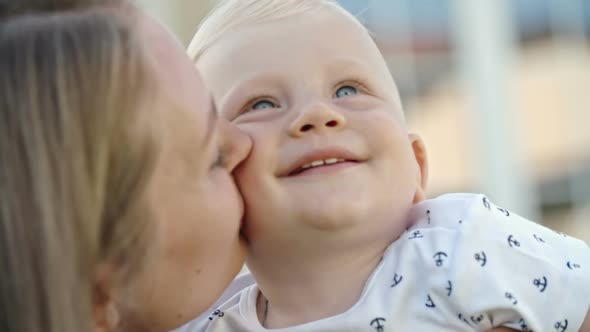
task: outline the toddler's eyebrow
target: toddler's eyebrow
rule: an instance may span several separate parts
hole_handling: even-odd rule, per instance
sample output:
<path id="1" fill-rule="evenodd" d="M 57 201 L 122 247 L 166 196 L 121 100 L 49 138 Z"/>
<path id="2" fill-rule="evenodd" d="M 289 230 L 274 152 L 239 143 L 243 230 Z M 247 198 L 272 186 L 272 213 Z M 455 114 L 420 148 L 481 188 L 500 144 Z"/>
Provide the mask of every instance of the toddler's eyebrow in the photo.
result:
<path id="1" fill-rule="evenodd" d="M 334 72 L 339 73 L 343 71 L 350 72 L 361 72 L 363 73 L 368 71 L 367 65 L 355 59 L 350 59 L 345 57 L 341 57 L 343 58 L 336 59 L 332 61 L 326 65 L 326 70 L 330 73 Z"/>

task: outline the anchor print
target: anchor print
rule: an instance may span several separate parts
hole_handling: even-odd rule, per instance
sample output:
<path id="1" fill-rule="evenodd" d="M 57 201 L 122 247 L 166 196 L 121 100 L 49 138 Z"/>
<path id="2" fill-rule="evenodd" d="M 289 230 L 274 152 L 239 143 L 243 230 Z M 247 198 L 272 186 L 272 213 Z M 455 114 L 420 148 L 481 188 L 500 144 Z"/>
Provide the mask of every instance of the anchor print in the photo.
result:
<path id="1" fill-rule="evenodd" d="M 393 284 L 391 284 L 391 286 L 392 288 L 398 285 L 403 280 L 403 276 L 399 275 L 396 272 L 393 278 Z"/>
<path id="2" fill-rule="evenodd" d="M 567 267 L 571 270 L 575 269 L 579 269 L 581 266 L 578 264 L 568 261 L 566 264 Z"/>
<path id="3" fill-rule="evenodd" d="M 505 295 L 506 298 L 510 300 L 512 300 L 512 304 L 515 305 L 518 303 L 517 299 L 512 294 L 508 292 L 506 292 Z"/>
<path id="4" fill-rule="evenodd" d="M 452 292 L 452 284 L 450 280 L 448 280 L 448 286 L 446 288 L 447 292 L 448 291 L 447 295 L 450 296 Z"/>
<path id="5" fill-rule="evenodd" d="M 468 325 L 471 326 L 468 320 L 464 317 L 463 316 L 460 312 L 458 315 L 458 318 L 464 322 Z"/>
<path id="6" fill-rule="evenodd" d="M 476 324 L 479 324 L 482 320 L 483 322 L 484 317 L 481 313 L 480 315 L 475 317 L 473 316 L 470 317 L 471 321 Z"/>
<path id="7" fill-rule="evenodd" d="M 507 240 L 510 247 L 515 247 L 513 246 L 520 247 L 520 242 L 519 242 L 515 239 L 513 235 L 509 235 L 508 239 Z"/>
<path id="8" fill-rule="evenodd" d="M 427 223 L 430 224 L 431 222 L 430 214 L 431 214 L 430 210 L 428 210 L 426 211 L 427 217 Z"/>
<path id="9" fill-rule="evenodd" d="M 565 318 L 563 322 L 556 322 L 554 326 L 557 331 L 561 332 L 565 332 L 567 330 L 568 324 L 568 320 L 566 319 Z"/>
<path id="10" fill-rule="evenodd" d="M 382 325 L 386 320 L 386 319 L 381 317 L 377 317 L 370 322 L 371 327 L 372 327 L 378 332 L 383 332 L 384 330 L 384 325 Z"/>
<path id="11" fill-rule="evenodd" d="M 541 278 L 538 278 L 534 279 L 533 284 L 538 287 L 540 292 L 544 292 L 547 286 L 547 279 L 544 275 L 541 280 Z"/>
<path id="12" fill-rule="evenodd" d="M 426 307 L 432 308 L 436 307 L 436 306 L 433 301 L 430 295 L 428 293 L 427 298 L 427 302 L 425 304 Z"/>
<path id="13" fill-rule="evenodd" d="M 497 207 L 497 210 L 501 212 L 507 217 L 511 216 L 510 215 L 509 211 L 499 207 Z"/>
<path id="14" fill-rule="evenodd" d="M 214 311 L 210 317 L 209 315 L 209 320 L 213 320 L 216 317 L 220 317 L 220 318 L 224 316 L 224 312 L 218 309 Z"/>
<path id="15" fill-rule="evenodd" d="M 487 262 L 487 258 L 485 252 L 482 251 L 481 253 L 475 253 L 474 257 L 477 262 L 479 262 L 481 267 L 485 266 Z"/>
<path id="16" fill-rule="evenodd" d="M 519 323 L 520 327 L 523 332 L 531 332 L 533 331 L 529 330 L 527 325 L 523 318 L 521 318 L 518 323 Z"/>
<path id="17" fill-rule="evenodd" d="M 545 242 L 542 238 L 537 236 L 537 235 L 534 234 L 533 237 L 539 242 L 545 243 Z"/>
<path id="18" fill-rule="evenodd" d="M 487 198 L 487 197 L 484 196 L 482 199 L 484 207 L 488 209 L 489 210 L 491 210 L 491 205 Z"/>
<path id="19" fill-rule="evenodd" d="M 414 231 L 412 237 L 408 238 L 410 239 L 421 238 L 423 238 L 423 236 L 419 230 L 415 230 L 417 231 Z"/>
<path id="20" fill-rule="evenodd" d="M 445 258 L 449 256 L 444 252 L 437 252 L 433 257 L 435 260 L 436 265 L 440 267 L 441 266 L 443 265 L 444 261 Z"/>
<path id="21" fill-rule="evenodd" d="M 555 233 L 562 236 L 562 237 L 566 238 L 567 236 L 567 235 L 561 232 L 557 231 L 554 230 Z"/>

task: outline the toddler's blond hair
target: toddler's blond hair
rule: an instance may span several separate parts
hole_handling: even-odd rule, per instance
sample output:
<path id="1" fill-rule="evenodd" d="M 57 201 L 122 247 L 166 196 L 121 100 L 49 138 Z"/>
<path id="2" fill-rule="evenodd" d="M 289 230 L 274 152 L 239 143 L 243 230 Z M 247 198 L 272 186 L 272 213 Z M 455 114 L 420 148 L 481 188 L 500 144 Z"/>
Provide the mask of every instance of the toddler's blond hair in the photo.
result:
<path id="1" fill-rule="evenodd" d="M 266 22 L 281 19 L 326 6 L 331 6 L 351 18 L 360 25 L 363 26 L 354 16 L 345 10 L 334 0 L 225 0 L 213 9 L 205 18 L 200 25 L 188 48 L 188 54 L 195 63 L 201 55 L 212 45 L 220 39 L 226 33 L 239 27 L 251 24 Z"/>

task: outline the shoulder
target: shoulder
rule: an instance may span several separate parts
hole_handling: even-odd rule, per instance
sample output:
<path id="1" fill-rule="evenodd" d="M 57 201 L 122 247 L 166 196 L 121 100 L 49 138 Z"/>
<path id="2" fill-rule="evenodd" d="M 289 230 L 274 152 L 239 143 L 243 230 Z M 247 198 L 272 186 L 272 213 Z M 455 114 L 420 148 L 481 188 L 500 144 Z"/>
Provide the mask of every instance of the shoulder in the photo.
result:
<path id="1" fill-rule="evenodd" d="M 486 287 L 493 285 L 507 289 L 515 288 L 516 284 L 530 284 L 535 292 L 548 278 L 552 283 L 554 290 L 558 284 L 564 287 L 579 286 L 586 291 L 590 291 L 590 249 L 586 243 L 573 237 L 552 230 L 497 205 L 481 194 L 449 194 L 418 204 L 412 212 L 413 225 L 404 236 L 406 243 L 426 262 L 421 267 L 431 269 L 430 277 L 448 275 L 477 289 L 481 281 L 489 279 Z"/>
<path id="2" fill-rule="evenodd" d="M 546 326 L 562 325 L 569 321 L 570 325 L 580 326 L 590 302 L 590 248 L 582 241 L 554 231 L 495 204 L 483 194 L 448 194 L 416 205 L 411 214 L 413 225 L 403 237 L 413 255 L 420 258 L 421 284 L 432 285 L 429 295 L 434 303 L 445 303 L 449 301 L 465 316 L 473 308 L 488 308 L 480 311 L 491 313 L 491 309 L 503 308 L 520 315 L 529 326 L 544 326 L 533 330 L 544 330 Z M 494 313 L 495 320 L 508 322 L 510 318 Z"/>
<path id="3" fill-rule="evenodd" d="M 488 197 L 482 194 L 454 193 L 440 196 L 436 198 L 423 201 L 412 208 L 409 222 L 412 226 L 407 230 L 418 229 L 430 229 L 434 231 L 448 230 L 464 236 L 468 236 L 472 239 L 481 238 L 491 238 L 495 236 L 507 236 L 502 240 L 507 243 L 510 235 L 514 238 L 518 236 L 540 243 L 547 243 L 547 239 L 557 246 L 572 246 L 581 249 L 588 249 L 587 245 L 582 241 L 552 230 L 493 203 Z"/>
<path id="4" fill-rule="evenodd" d="M 426 200 L 415 205 L 410 212 L 410 216 L 412 224 L 435 227 L 447 227 L 456 228 L 460 221 L 472 219 L 480 214 L 485 213 L 494 218 L 508 217 L 511 213 L 500 207 L 493 205 L 487 197 L 482 194 L 460 193 L 452 193 L 443 195 L 433 199 Z"/>
<path id="5" fill-rule="evenodd" d="M 563 258 L 573 254 L 579 259 L 588 261 L 590 257 L 590 249 L 586 243 L 573 237 L 552 230 L 493 203 L 489 198 L 482 194 L 448 194 L 419 203 L 412 210 L 410 216 L 412 226 L 407 230 L 411 235 L 419 231 L 421 235 L 429 234 L 431 239 L 445 235 L 457 244 L 464 241 L 465 247 L 480 247 L 485 245 L 489 246 L 490 250 L 503 249 L 505 254 L 513 254 L 517 248 L 521 252 L 528 252 L 532 255 L 524 255 L 524 257 L 534 257 L 544 261 Z"/>

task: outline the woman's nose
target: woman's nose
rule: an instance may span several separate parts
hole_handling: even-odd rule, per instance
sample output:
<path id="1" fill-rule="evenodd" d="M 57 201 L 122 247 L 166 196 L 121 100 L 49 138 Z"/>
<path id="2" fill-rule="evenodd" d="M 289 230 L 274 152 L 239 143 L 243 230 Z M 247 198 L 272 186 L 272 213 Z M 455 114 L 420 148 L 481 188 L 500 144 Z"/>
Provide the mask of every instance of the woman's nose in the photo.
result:
<path id="1" fill-rule="evenodd" d="M 300 110 L 297 116 L 289 126 L 289 134 L 294 137 L 301 137 L 309 133 L 320 133 L 332 130 L 337 130 L 343 128 L 346 124 L 346 118 L 331 106 L 323 102 L 316 102 Z"/>
<path id="2" fill-rule="evenodd" d="M 252 141 L 249 135 L 248 135 L 239 129 L 233 124 L 225 120 L 220 120 L 220 124 L 222 135 L 222 143 L 221 149 L 224 156 L 224 167 L 231 173 L 249 154 L 252 147 Z"/>

